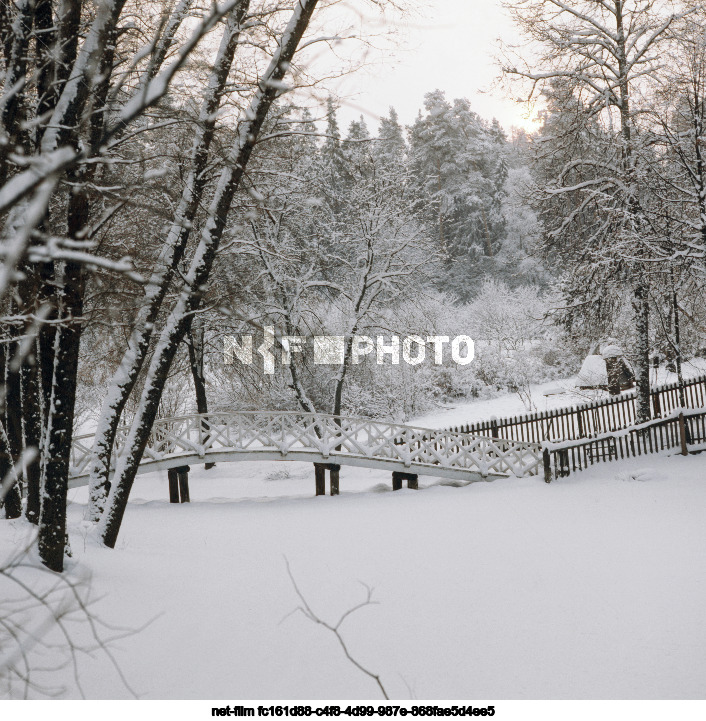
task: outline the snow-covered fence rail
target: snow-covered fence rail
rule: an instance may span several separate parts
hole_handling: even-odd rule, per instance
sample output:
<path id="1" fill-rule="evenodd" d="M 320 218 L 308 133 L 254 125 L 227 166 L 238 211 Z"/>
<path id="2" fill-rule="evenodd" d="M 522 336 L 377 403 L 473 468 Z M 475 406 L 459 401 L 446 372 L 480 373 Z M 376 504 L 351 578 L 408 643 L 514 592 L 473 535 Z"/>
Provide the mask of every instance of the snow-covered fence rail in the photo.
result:
<path id="1" fill-rule="evenodd" d="M 478 422 L 448 429 L 452 431 L 510 439 L 521 442 L 566 441 L 593 437 L 603 433 L 612 432 L 627 428 L 635 423 L 635 392 L 630 392 L 615 398 L 581 404 L 568 408 L 555 409 L 519 416 Z M 651 403 L 654 419 L 667 418 L 677 407 L 698 408 L 706 406 L 706 375 L 684 381 L 681 391 L 678 383 L 673 383 L 654 388 L 651 393 Z"/>
<path id="2" fill-rule="evenodd" d="M 510 475 L 525 476 L 538 474 L 542 463 L 542 450 L 539 444 L 518 442 L 453 431 L 418 428 L 368 419 L 293 412 L 234 412 L 184 416 L 157 420 L 154 424 L 141 466 L 141 472 L 182 466 L 190 463 L 223 462 L 241 460 L 294 460 L 353 465 L 472 480 L 481 477 Z M 71 474 L 73 487 L 85 484 L 91 461 L 92 436 L 81 436 L 74 439 Z M 113 457 L 119 457 L 123 450 L 125 433 L 118 432 Z"/>
<path id="3" fill-rule="evenodd" d="M 543 453 L 544 478 L 547 483 L 559 477 L 565 477 L 576 471 L 584 469 L 596 463 L 616 460 L 676 449 L 685 455 L 689 452 L 689 448 L 706 442 L 706 408 L 677 411 L 667 418 L 659 419 L 616 432 L 604 434 L 591 439 L 565 442 L 561 444 L 545 443 Z"/>

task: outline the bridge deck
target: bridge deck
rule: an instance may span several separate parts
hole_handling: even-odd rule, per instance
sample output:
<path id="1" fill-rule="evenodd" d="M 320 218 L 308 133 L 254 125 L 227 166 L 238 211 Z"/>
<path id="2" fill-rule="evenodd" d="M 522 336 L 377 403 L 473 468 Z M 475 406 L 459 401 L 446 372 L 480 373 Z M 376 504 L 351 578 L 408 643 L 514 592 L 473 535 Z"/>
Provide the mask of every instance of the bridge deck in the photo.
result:
<path id="1" fill-rule="evenodd" d="M 537 474 L 542 464 L 541 445 L 492 438 L 454 431 L 419 428 L 374 420 L 292 412 L 235 412 L 185 416 L 156 420 L 138 472 L 143 473 L 199 463 L 256 460 L 271 461 L 284 460 L 359 466 L 465 480 L 476 480 L 511 475 L 524 476 Z M 92 454 L 93 435 L 74 438 L 70 487 L 78 487 L 87 483 Z M 123 427 L 117 435 L 114 455 L 119 456 L 125 446 L 129 428 Z"/>

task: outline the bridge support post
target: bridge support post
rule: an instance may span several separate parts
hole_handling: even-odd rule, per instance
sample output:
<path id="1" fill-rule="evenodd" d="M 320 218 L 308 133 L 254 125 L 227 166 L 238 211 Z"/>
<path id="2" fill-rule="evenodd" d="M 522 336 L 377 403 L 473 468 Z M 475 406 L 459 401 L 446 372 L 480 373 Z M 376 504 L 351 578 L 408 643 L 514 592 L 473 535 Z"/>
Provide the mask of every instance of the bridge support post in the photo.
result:
<path id="1" fill-rule="evenodd" d="M 169 496 L 170 503 L 179 503 L 179 493 L 178 474 L 177 469 L 173 468 L 168 470 Z"/>
<path id="2" fill-rule="evenodd" d="M 408 489 L 418 489 L 418 475 L 410 473 L 396 471 L 392 471 L 392 485 L 393 491 L 400 490 L 402 487 L 402 483 L 406 480 Z"/>
<path id="3" fill-rule="evenodd" d="M 190 470 L 189 466 L 176 467 L 168 470 L 169 494 L 170 503 L 186 503 L 190 502 L 188 478 L 188 474 Z"/>
<path id="4" fill-rule="evenodd" d="M 189 503 L 190 501 L 188 478 L 188 474 L 190 470 L 190 466 L 183 466 L 176 469 L 178 473 L 179 487 L 180 497 L 181 503 Z"/>
<path id="5" fill-rule="evenodd" d="M 339 480 L 340 464 L 314 463 L 315 473 L 316 495 L 325 495 L 326 491 L 326 471 L 329 470 L 330 496 L 339 495 Z"/>
<path id="6" fill-rule="evenodd" d="M 315 475 L 315 489 L 316 487 L 315 496 L 325 495 L 325 476 L 326 468 L 327 464 L 314 463 Z"/>
<path id="7" fill-rule="evenodd" d="M 330 496 L 339 495 L 339 479 L 340 465 L 336 464 L 329 464 L 328 469 L 329 467 Z"/>

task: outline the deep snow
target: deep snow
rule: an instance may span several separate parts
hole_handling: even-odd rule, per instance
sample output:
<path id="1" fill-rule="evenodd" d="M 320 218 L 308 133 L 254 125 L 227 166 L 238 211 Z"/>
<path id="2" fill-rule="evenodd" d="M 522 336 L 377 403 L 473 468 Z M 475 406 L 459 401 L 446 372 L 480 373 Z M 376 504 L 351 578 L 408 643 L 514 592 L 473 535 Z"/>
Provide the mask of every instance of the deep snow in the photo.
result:
<path id="1" fill-rule="evenodd" d="M 314 497 L 313 469 L 307 464 L 247 462 L 191 471 L 191 504 L 168 504 L 166 473 L 138 476 L 116 551 L 97 546 L 82 521 L 87 490 L 73 490 L 70 513 L 75 572 L 90 568 L 98 615 L 106 621 L 135 628 L 152 619 L 148 627 L 112 646 L 132 686 L 143 698 L 268 699 L 377 698 L 376 684 L 348 663 L 331 634 L 293 611 L 299 603 L 285 569 L 285 555 L 303 593 L 316 612 L 329 622 L 366 597 L 361 581 L 373 587 L 376 604 L 357 611 L 341 626 L 354 657 L 381 677 L 391 698 L 461 699 L 564 698 L 704 698 L 706 662 L 706 455 L 685 458 L 654 456 L 636 463 L 610 463 L 547 485 L 538 477 L 452 487 L 422 476 L 419 491 L 391 492 L 388 473 L 343 467 L 340 497 Z M 81 679 L 88 698 L 117 698 L 129 695 L 101 655 L 81 661 Z M 0 521 L 0 547 L 5 551 L 20 544 L 25 523 Z M 77 695 L 66 672 L 67 696 Z"/>

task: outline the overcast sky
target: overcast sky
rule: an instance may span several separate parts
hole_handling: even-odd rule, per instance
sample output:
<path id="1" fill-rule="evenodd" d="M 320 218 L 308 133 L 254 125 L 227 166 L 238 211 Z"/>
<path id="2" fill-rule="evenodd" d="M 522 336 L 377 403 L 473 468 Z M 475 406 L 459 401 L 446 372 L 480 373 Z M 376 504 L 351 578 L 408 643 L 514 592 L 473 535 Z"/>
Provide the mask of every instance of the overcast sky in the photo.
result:
<path id="1" fill-rule="evenodd" d="M 340 113 L 343 128 L 362 112 L 372 129 L 377 126 L 377 117 L 386 114 L 390 104 L 396 108 L 403 123 L 411 124 L 422 106 L 424 93 L 437 88 L 445 90 L 448 98 L 468 97 L 473 109 L 486 118 L 496 117 L 507 131 L 513 126 L 531 128 L 531 122 L 525 117 L 527 108 L 504 96 L 501 89 L 491 87 L 499 69 L 494 63 L 498 36 L 511 41 L 516 35 L 511 22 L 502 9 L 500 0 L 422 0 L 426 5 L 411 22 L 395 22 L 393 29 L 404 45 L 400 50 L 384 52 L 387 57 L 381 59 L 380 54 L 374 54 L 372 66 L 336 82 L 337 92 L 346 97 Z"/>

